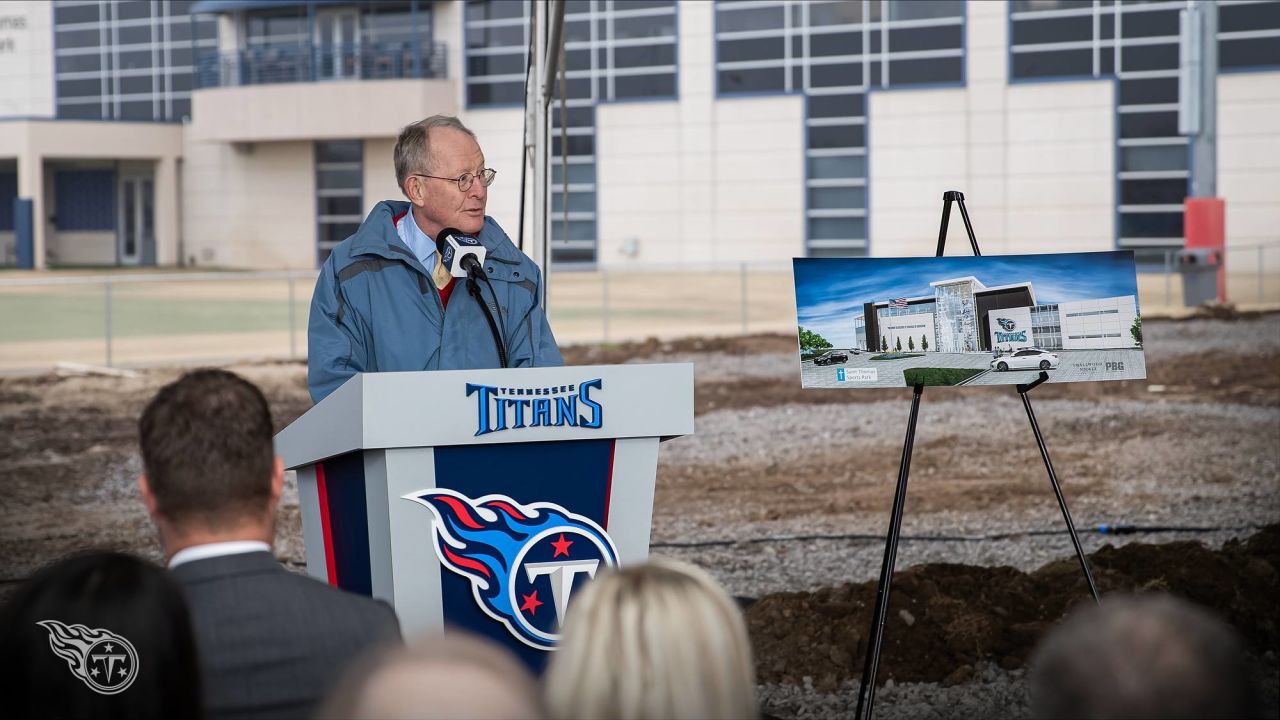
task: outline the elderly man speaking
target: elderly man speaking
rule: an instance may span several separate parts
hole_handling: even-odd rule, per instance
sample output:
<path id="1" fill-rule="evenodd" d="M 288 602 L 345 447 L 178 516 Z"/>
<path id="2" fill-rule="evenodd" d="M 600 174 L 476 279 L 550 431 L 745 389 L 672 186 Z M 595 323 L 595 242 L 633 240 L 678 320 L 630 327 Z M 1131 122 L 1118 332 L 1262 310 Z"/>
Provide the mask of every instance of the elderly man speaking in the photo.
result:
<path id="1" fill-rule="evenodd" d="M 534 263 L 515 247 L 503 229 L 485 213 L 488 191 L 497 171 L 486 167 L 483 153 L 473 133 L 455 117 L 436 115 L 405 127 L 397 140 L 394 161 L 398 185 L 410 202 L 388 200 L 377 203 L 356 233 L 336 246 L 321 269 L 312 301 L 308 337 L 309 359 L 308 386 L 314 402 L 320 401 L 356 373 L 500 367 L 500 356 L 495 332 L 502 335 L 510 367 L 554 366 L 564 363 L 539 302 L 540 272 Z M 480 297 L 455 291 L 455 279 L 442 261 L 441 231 L 449 228 L 476 238 L 486 251 L 482 270 L 490 282 L 479 284 Z M 497 312 L 492 330 L 482 302 Z"/>

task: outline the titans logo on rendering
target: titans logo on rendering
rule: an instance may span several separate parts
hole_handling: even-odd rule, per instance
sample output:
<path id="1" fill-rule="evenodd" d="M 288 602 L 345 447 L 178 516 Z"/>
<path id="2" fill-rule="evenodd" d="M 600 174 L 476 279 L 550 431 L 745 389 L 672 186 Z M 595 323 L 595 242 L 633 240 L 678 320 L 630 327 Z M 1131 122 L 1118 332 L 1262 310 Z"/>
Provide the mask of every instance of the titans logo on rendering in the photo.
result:
<path id="1" fill-rule="evenodd" d="M 1015 321 L 1011 319 L 1005 318 L 997 318 L 997 321 L 1002 328 L 1006 331 L 1012 331 L 1016 326 Z"/>
<path id="2" fill-rule="evenodd" d="M 555 648 L 571 594 L 604 568 L 617 568 L 619 556 L 610 537 L 594 521 L 546 501 L 523 505 L 507 496 L 494 494 L 472 499 L 452 490 L 440 488 L 413 492 L 403 496 L 428 508 L 433 516 L 436 555 L 446 568 L 469 579 L 476 602 L 486 615 L 503 624 L 514 637 L 532 647 L 546 651 Z"/>

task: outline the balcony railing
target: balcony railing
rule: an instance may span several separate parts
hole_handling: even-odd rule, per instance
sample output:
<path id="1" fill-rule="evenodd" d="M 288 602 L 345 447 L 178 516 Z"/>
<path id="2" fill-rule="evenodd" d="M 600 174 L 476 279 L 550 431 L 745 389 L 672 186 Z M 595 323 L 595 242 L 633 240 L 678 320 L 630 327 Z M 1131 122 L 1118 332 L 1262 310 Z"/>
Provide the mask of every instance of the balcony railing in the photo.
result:
<path id="1" fill-rule="evenodd" d="M 408 41 L 404 42 L 366 42 L 357 47 L 336 47 L 312 44 L 264 45 L 247 47 L 232 51 L 214 51 L 206 53 L 197 58 L 196 78 L 197 88 L 207 88 L 333 80 L 424 79 L 442 79 L 447 77 L 447 53 L 444 43 Z"/>

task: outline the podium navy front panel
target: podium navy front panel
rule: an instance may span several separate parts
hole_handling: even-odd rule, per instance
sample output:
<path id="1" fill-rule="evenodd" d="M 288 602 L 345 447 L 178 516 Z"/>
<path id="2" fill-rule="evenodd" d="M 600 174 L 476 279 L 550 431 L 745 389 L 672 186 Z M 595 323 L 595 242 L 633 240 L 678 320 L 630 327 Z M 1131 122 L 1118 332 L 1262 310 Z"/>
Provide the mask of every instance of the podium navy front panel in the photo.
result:
<path id="1" fill-rule="evenodd" d="M 470 498 L 493 494 L 505 495 L 523 504 L 546 502 L 558 505 L 575 514 L 586 516 L 606 530 L 611 489 L 614 440 L 607 439 L 570 441 L 555 443 L 516 443 L 493 446 L 457 446 L 435 448 L 436 487 L 454 490 Z M 441 596 L 446 623 L 490 638 L 513 649 L 533 669 L 540 671 L 549 656 L 546 651 L 511 642 L 511 636 L 506 628 L 486 615 L 477 605 L 469 579 L 441 567 Z M 546 632 L 557 632 L 549 575 L 532 582 L 516 583 L 530 585 L 544 600 L 534 610 L 531 620 L 550 619 L 539 623 Z M 585 574 L 574 577 L 574 588 L 586 582 L 588 578 Z M 544 542 L 530 551 L 547 553 L 549 542 Z M 574 547 L 569 545 L 566 559 L 574 559 Z"/>
<path id="2" fill-rule="evenodd" d="M 372 587 L 364 463 L 363 452 L 354 452 L 332 458 L 316 466 L 322 526 L 329 551 L 327 555 L 328 575 L 332 583 L 352 592 L 371 595 Z"/>

